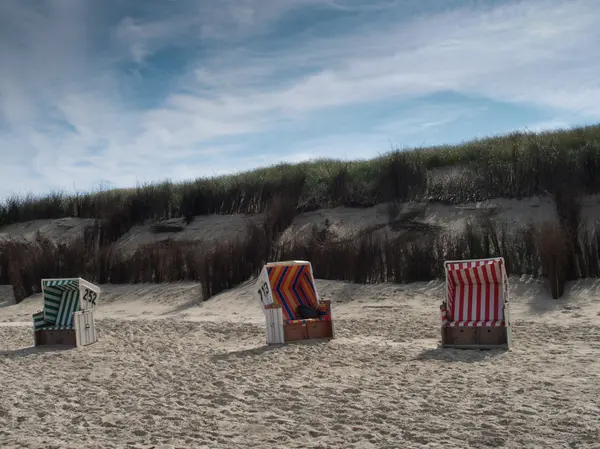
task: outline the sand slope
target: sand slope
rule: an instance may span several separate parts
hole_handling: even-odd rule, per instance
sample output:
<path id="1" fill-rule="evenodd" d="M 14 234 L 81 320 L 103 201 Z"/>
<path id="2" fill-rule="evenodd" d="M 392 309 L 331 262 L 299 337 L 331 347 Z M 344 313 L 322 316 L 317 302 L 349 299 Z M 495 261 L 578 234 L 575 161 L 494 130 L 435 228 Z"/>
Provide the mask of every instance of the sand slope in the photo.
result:
<path id="1" fill-rule="evenodd" d="M 94 224 L 96 220 L 90 219 L 84 219 L 73 217 L 65 217 L 67 218 L 38 220 L 8 225 L 0 228 L 0 240 L 9 238 L 31 240 L 35 239 L 38 232 L 58 243 L 65 243 L 79 237 L 83 236 L 85 228 Z"/>
<path id="2" fill-rule="evenodd" d="M 492 213 L 493 219 L 500 223 L 507 223 L 510 229 L 530 223 L 538 224 L 553 218 L 555 214 L 553 201 L 548 197 L 532 197 L 521 200 L 498 199 L 475 203 L 469 203 L 454 205 L 445 205 L 437 203 L 405 204 L 405 211 L 417 208 L 422 209 L 422 215 L 417 218 L 420 222 L 438 226 L 443 229 L 462 230 L 468 220 L 485 213 Z M 134 250 L 141 245 L 169 239 L 174 239 L 179 241 L 236 239 L 244 237 L 246 223 L 251 219 L 261 224 L 262 216 L 228 215 L 207 215 L 195 217 L 194 221 L 187 226 L 183 219 L 171 219 L 160 223 L 164 224 L 180 226 L 184 229 L 179 232 L 156 233 L 151 231 L 153 223 L 135 226 L 117 241 L 117 246 L 125 251 Z M 330 232 L 341 237 L 348 237 L 372 226 L 389 223 L 388 204 L 381 204 L 370 208 L 347 208 L 343 207 L 323 209 L 298 215 L 282 236 L 283 241 L 310 234 L 314 225 L 320 229 L 328 228 Z M 38 231 L 56 242 L 65 242 L 82 235 L 85 227 L 93 224 L 94 220 L 71 218 L 52 220 L 39 220 L 7 226 L 0 228 L 0 238 L 33 239 Z M 583 224 L 589 228 L 600 222 L 600 195 L 584 197 L 582 212 Z"/>
<path id="3" fill-rule="evenodd" d="M 42 306 L 39 296 L 0 310 L 0 448 L 67 448 L 168 447 L 209 448 L 303 448 L 598 447 L 600 436 L 600 283 L 585 280 L 571 286 L 563 299 L 552 301 L 537 282 L 512 279 L 513 313 L 515 317 L 514 347 L 510 352 L 438 350 L 438 306 L 443 287 L 440 282 L 399 285 L 362 286 L 319 280 L 320 295 L 333 300 L 336 339 L 272 347 L 265 346 L 262 312 L 251 296 L 251 283 L 199 304 L 199 285 L 189 283 L 153 286 L 103 286 L 104 295 L 98 311 L 100 340 L 92 346 L 65 351 L 32 349 L 30 314 Z"/>
<path id="4" fill-rule="evenodd" d="M 0 285 L 0 307 L 3 307 L 15 304 L 16 302 L 14 296 L 14 288 L 10 285 Z"/>

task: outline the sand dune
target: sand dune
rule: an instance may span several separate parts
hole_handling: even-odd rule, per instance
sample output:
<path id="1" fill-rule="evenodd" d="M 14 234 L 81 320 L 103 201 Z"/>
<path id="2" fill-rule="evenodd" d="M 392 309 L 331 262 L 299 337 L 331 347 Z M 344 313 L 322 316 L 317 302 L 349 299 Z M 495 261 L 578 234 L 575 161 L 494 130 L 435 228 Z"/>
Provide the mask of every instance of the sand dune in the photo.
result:
<path id="1" fill-rule="evenodd" d="M 112 448 L 125 447 L 248 448 L 302 448 L 598 447 L 600 436 L 600 283 L 585 280 L 572 285 L 562 300 L 551 300 L 537 281 L 511 279 L 514 317 L 514 347 L 510 352 L 438 350 L 438 306 L 443 286 L 440 282 L 399 285 L 364 286 L 318 280 L 321 296 L 333 300 L 336 339 L 272 347 L 266 347 L 262 312 L 251 296 L 252 284 L 242 286 L 201 304 L 198 284 L 103 286 L 104 296 L 98 311 L 99 342 L 88 347 L 72 350 L 32 349 L 31 314 L 42 306 L 40 296 L 0 308 L 0 448 Z"/>
<path id="2" fill-rule="evenodd" d="M 483 213 L 493 213 L 493 219 L 505 223 L 514 228 L 515 223 L 520 226 L 528 223 L 539 224 L 555 216 L 554 205 L 550 197 L 532 197 L 521 200 L 509 199 L 498 199 L 474 203 L 447 205 L 436 203 L 406 203 L 406 209 L 419 208 L 424 210 L 418 220 L 444 229 L 457 230 L 463 229 L 467 221 Z M 187 225 L 183 219 L 172 219 L 161 222 L 161 224 L 182 227 L 181 232 L 152 233 L 153 223 L 135 226 L 119 239 L 117 246 L 125 251 L 131 251 L 142 245 L 168 239 L 183 241 L 229 239 L 244 237 L 246 223 L 250 220 L 261 221 L 262 216 L 226 215 L 207 215 L 195 217 L 193 222 Z M 370 208 L 348 208 L 342 207 L 325 209 L 299 214 L 281 237 L 285 241 L 309 234 L 314 226 L 322 230 L 327 226 L 330 232 L 341 237 L 346 237 L 372 226 L 389 223 L 388 204 L 380 204 Z M 93 224 L 94 220 L 69 217 L 53 220 L 38 220 L 25 223 L 18 223 L 0 228 L 0 240 L 9 238 L 32 240 L 38 231 L 55 242 L 66 242 L 83 235 L 85 228 Z M 591 227 L 600 222 L 600 195 L 594 195 L 583 198 L 582 219 L 585 226 Z"/>

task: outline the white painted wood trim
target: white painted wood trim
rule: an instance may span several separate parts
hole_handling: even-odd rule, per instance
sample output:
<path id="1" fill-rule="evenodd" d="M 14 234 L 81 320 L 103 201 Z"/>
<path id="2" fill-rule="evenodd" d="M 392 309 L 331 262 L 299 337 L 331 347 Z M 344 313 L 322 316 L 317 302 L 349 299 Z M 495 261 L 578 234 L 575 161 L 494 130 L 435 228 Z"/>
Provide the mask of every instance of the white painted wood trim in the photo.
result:
<path id="1" fill-rule="evenodd" d="M 265 309 L 265 313 L 267 333 L 267 344 L 283 344 L 285 341 L 284 337 L 283 322 L 283 316 L 281 308 L 274 308 L 272 309 Z"/>

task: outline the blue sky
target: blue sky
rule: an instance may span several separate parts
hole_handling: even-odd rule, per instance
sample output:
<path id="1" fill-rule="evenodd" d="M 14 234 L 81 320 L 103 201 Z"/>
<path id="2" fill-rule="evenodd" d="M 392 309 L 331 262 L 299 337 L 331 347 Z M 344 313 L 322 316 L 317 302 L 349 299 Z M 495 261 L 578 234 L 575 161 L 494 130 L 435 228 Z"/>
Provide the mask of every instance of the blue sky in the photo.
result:
<path id="1" fill-rule="evenodd" d="M 127 187 L 168 178 L 176 181 L 240 171 L 284 161 L 293 162 L 320 157 L 351 159 L 374 157 L 391 149 L 451 143 L 521 129 L 539 130 L 600 122 L 600 10 L 596 0 L 231 0 L 43 1 L 1 0 L 0 9 L 0 198 L 15 193 L 46 193 L 53 190 L 86 191 L 102 187 Z"/>

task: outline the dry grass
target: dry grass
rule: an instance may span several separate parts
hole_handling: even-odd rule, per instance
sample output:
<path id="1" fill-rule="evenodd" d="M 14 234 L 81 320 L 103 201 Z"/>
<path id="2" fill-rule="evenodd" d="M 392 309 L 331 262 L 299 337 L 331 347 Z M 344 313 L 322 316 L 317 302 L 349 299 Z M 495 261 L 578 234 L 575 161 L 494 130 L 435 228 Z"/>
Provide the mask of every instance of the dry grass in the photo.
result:
<path id="1" fill-rule="evenodd" d="M 133 189 L 110 190 L 94 193 L 70 195 L 58 192 L 44 197 L 13 197 L 0 204 L 0 226 L 29 220 L 72 216 L 102 219 L 105 241 L 115 241 L 135 224 L 150 220 L 184 217 L 190 222 L 196 215 L 263 212 L 278 194 L 293 200 L 296 210 L 308 210 L 329 206 L 364 207 L 387 201 L 425 198 L 452 203 L 502 197 L 517 198 L 546 193 L 552 194 L 576 181 L 584 193 L 600 193 L 600 125 L 538 134 L 519 133 L 468 142 L 460 145 L 397 151 L 371 160 L 345 162 L 325 159 L 295 165 L 283 164 L 234 175 L 204 179 L 178 184 L 168 182 L 139 186 Z"/>
<path id="2" fill-rule="evenodd" d="M 136 283 L 145 282 L 158 283 L 188 280 L 199 281 L 202 285 L 205 300 L 225 289 L 233 287 L 256 275 L 266 257 L 266 240 L 264 232 L 254 224 L 248 223 L 248 239 L 213 242 L 178 242 L 170 240 L 143 246 L 132 253 L 122 253 L 112 245 L 103 247 L 86 244 L 83 239 L 67 245 L 54 243 L 40 234 L 30 243 L 11 240 L 0 243 L 0 284 L 13 284 L 17 302 L 39 291 L 41 278 L 82 277 L 97 283 Z"/>
<path id="3" fill-rule="evenodd" d="M 385 230 L 375 226 L 355 238 L 340 241 L 326 230 L 313 232 L 310 238 L 280 244 L 276 243 L 279 232 L 285 225 L 271 217 L 261 226 L 248 221 L 248 238 L 223 241 L 180 242 L 169 240 L 140 247 L 134 253 L 121 253 L 114 245 L 100 246 L 91 232 L 88 239 L 58 246 L 40 234 L 34 242 L 6 241 L 0 244 L 0 284 L 13 284 L 17 301 L 39 291 L 40 280 L 45 277 L 82 277 L 98 283 L 121 283 L 198 281 L 202 284 L 204 299 L 237 285 L 257 275 L 266 260 L 310 259 L 319 278 L 364 283 L 425 281 L 443 277 L 443 261 L 451 259 L 467 259 L 504 256 L 510 274 L 542 275 L 549 278 L 554 298 L 563 294 L 566 277 L 566 267 L 570 256 L 568 251 L 569 235 L 558 223 L 548 223 L 537 230 L 526 228 L 514 232 L 485 218 L 470 222 L 461 233 L 441 232 L 434 228 L 411 228 L 409 219 L 393 221 Z M 586 231 L 578 235 L 576 278 L 600 274 L 600 233 L 593 233 L 591 240 Z"/>
<path id="4" fill-rule="evenodd" d="M 552 295 L 555 299 L 560 298 L 564 292 L 567 275 L 567 267 L 569 259 L 569 242 L 568 237 L 563 228 L 558 223 L 548 222 L 540 227 L 536 234 L 536 245 L 538 249 L 541 266 L 544 274 L 548 279 Z"/>
<path id="5" fill-rule="evenodd" d="M 285 164 L 236 175 L 175 184 L 169 182 L 126 190 L 116 190 L 70 196 L 56 193 L 42 198 L 12 198 L 0 205 L 0 225 L 36 219 L 69 216 L 98 219 L 96 225 L 87 229 L 82 240 L 68 245 L 55 245 L 41 235 L 31 244 L 14 241 L 0 242 L 0 283 L 12 283 L 17 298 L 21 299 L 37 291 L 41 277 L 82 276 L 96 282 L 167 282 L 179 280 L 196 280 L 202 282 L 205 299 L 255 275 L 266 260 L 298 258 L 311 260 L 319 277 L 366 283 L 387 281 L 406 282 L 441 277 L 444 260 L 504 255 L 511 274 L 542 274 L 551 277 L 554 296 L 561 295 L 565 280 L 600 275 L 599 256 L 600 234 L 580 229 L 581 195 L 600 192 L 600 125 L 541 134 L 518 133 L 451 146 L 396 152 L 368 161 L 346 162 L 323 160 L 295 165 Z M 538 194 L 549 194 L 554 198 L 559 222 L 537 230 L 526 228 L 512 232 L 485 219 L 469 224 L 463 232 L 453 235 L 419 225 L 412 212 L 403 213 L 401 205 L 406 200 L 424 198 L 447 202 L 459 202 L 501 197 L 519 198 Z M 183 243 L 168 241 L 140 247 L 134 254 L 125 254 L 115 248 L 114 243 L 135 224 L 151 220 L 184 217 L 188 223 L 198 214 L 260 213 L 266 217 L 262 226 L 248 224 L 251 237 L 247 240 Z M 281 247 L 277 239 L 299 212 L 337 205 L 357 207 L 368 206 L 384 201 L 393 203 L 389 209 L 390 223 L 383 229 L 375 228 L 350 241 L 337 241 L 326 232 L 315 232 L 308 242 L 291 242 Z M 153 226 L 153 232 L 178 232 L 180 227 Z M 438 169 L 452 169 L 443 176 Z"/>

